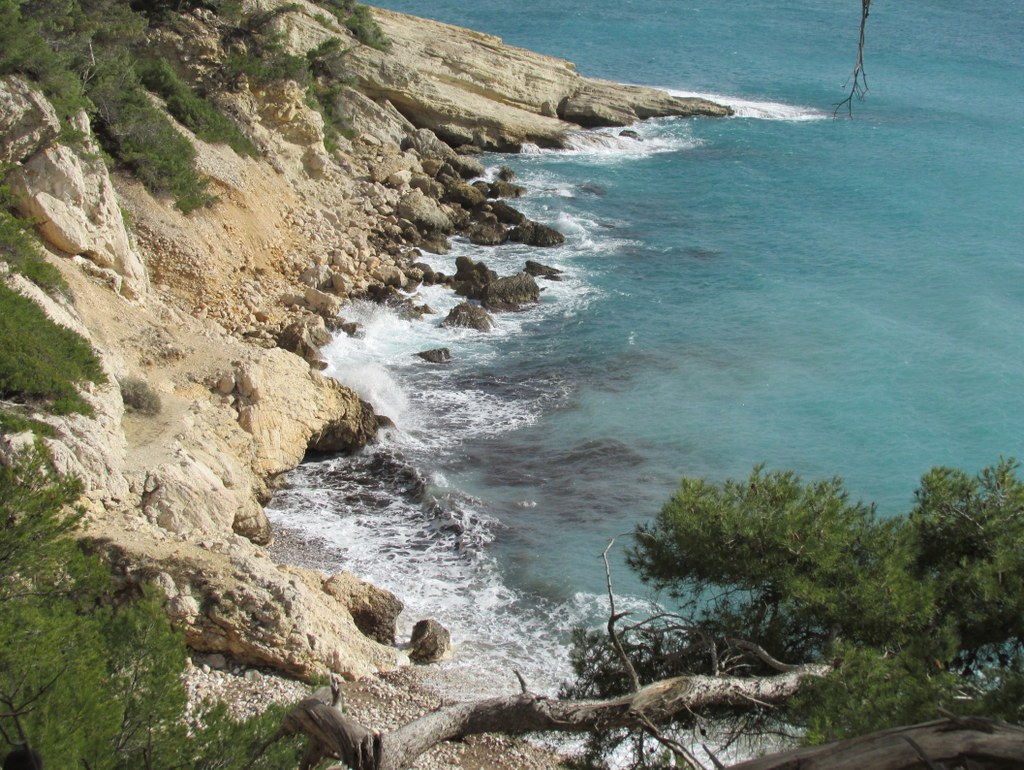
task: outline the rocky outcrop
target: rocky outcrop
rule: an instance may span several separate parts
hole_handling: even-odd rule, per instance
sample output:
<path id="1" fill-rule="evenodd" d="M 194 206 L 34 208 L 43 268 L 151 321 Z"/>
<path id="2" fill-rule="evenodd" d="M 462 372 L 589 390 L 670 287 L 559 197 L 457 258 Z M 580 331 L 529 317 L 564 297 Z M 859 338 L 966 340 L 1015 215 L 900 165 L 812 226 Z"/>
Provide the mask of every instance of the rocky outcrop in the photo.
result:
<path id="1" fill-rule="evenodd" d="M 322 585 L 326 592 L 344 604 L 357 627 L 363 634 L 385 645 L 393 645 L 397 632 L 397 619 L 404 607 L 401 601 L 391 592 L 377 587 L 363 581 L 348 573 L 338 573 L 328 578 Z"/>
<path id="2" fill-rule="evenodd" d="M 243 539 L 209 540 L 197 547 L 160 537 L 153 531 L 139 530 L 132 532 L 113 532 L 108 537 L 94 539 L 95 546 L 116 568 L 124 585 L 153 582 L 166 594 L 170 618 L 184 630 L 187 643 L 195 651 L 224 654 L 245 665 L 269 667 L 306 680 L 334 672 L 352 680 L 399 664 L 403 658 L 397 650 L 361 631 L 349 608 L 371 612 L 378 602 L 376 590 L 351 577 L 329 578 L 318 572 L 274 564 Z M 382 618 L 394 611 L 392 607 L 380 610 Z M 386 634 L 386 620 L 379 633 Z"/>
<path id="3" fill-rule="evenodd" d="M 542 278 L 553 281 L 561 281 L 564 271 L 528 259 L 525 264 L 524 272 L 532 276 Z"/>
<path id="4" fill-rule="evenodd" d="M 555 229 L 537 222 L 529 220 L 510 230 L 508 235 L 510 240 L 537 247 L 551 247 L 564 244 L 566 238 Z"/>
<path id="5" fill-rule="evenodd" d="M 131 298 L 141 297 L 148 289 L 148 275 L 140 255 L 133 249 L 109 174 L 84 113 L 75 118 L 74 127 L 81 137 L 75 147 L 53 143 L 59 126 L 52 106 L 19 79 L 8 77 L 0 81 L 0 127 L 7 127 L 9 132 L 0 141 L 0 158 L 17 161 L 6 177 L 15 205 L 21 215 L 36 223 L 42 239 L 63 254 L 83 256 L 99 269 L 99 277 L 108 278 L 115 290 Z"/>
<path id="6" fill-rule="evenodd" d="M 0 165 L 21 162 L 38 150 L 49 145 L 56 139 L 60 131 L 60 123 L 55 110 L 49 101 L 22 79 L 14 76 L 0 77 Z"/>
<path id="7" fill-rule="evenodd" d="M 485 34 L 376 8 L 373 15 L 393 44 L 390 54 L 362 46 L 351 50 L 345 63 L 362 91 L 380 102 L 389 102 L 416 127 L 427 128 L 453 146 L 468 144 L 501 151 L 518 150 L 525 142 L 547 147 L 565 147 L 566 133 L 572 126 L 627 125 L 643 118 L 661 116 L 728 115 L 729 109 L 703 100 L 678 98 L 653 89 L 587 79 L 579 75 L 570 62 L 505 45 L 500 39 Z"/>

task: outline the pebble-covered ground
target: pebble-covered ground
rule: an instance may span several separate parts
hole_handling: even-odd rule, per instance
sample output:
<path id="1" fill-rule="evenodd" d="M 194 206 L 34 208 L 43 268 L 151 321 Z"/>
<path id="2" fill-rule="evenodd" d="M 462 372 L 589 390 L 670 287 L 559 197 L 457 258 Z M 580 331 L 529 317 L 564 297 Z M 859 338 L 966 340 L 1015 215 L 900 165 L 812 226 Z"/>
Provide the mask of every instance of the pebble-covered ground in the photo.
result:
<path id="1" fill-rule="evenodd" d="M 313 690 L 304 683 L 274 674 L 232 666 L 221 656 L 197 655 L 188 668 L 185 678 L 190 710 L 203 700 L 212 698 L 226 702 L 233 715 L 243 719 L 260 713 L 271 703 L 295 703 L 310 695 Z M 345 712 L 368 727 L 384 731 L 393 729 L 441 705 L 442 698 L 422 684 L 415 668 L 407 668 L 354 682 L 342 682 Z M 410 770 L 556 770 L 563 767 L 557 754 L 524 741 L 496 735 L 472 736 L 459 744 L 443 743 L 421 756 Z"/>

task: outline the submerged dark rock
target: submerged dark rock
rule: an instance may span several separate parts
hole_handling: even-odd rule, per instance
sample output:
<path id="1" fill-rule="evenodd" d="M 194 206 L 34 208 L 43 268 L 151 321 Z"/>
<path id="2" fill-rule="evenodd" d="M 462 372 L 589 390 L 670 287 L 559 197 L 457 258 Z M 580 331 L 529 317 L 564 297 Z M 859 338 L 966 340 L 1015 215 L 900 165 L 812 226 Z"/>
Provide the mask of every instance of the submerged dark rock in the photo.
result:
<path id="1" fill-rule="evenodd" d="M 561 275 L 565 272 L 564 271 L 527 259 L 524 272 L 531 276 L 544 278 L 548 280 L 557 281 L 562 281 Z"/>
<path id="2" fill-rule="evenodd" d="M 416 353 L 415 355 L 428 362 L 438 364 L 451 362 L 452 357 L 449 348 L 437 348 Z"/>
<path id="3" fill-rule="evenodd" d="M 550 247 L 564 244 L 566 238 L 555 229 L 531 220 L 527 221 L 509 231 L 509 239 L 518 242 L 537 247 Z"/>

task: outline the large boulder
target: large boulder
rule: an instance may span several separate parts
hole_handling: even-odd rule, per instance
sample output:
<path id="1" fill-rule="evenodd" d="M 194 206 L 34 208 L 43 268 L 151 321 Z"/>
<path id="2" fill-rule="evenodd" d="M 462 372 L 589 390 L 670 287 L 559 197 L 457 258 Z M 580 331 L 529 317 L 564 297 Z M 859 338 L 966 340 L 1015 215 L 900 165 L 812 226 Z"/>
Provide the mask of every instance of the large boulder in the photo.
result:
<path id="1" fill-rule="evenodd" d="M 397 631 L 397 618 L 405 606 L 393 593 L 365 582 L 346 572 L 341 572 L 330 577 L 323 584 L 324 591 L 340 601 L 345 605 L 357 627 L 363 634 L 384 645 L 393 645 Z"/>
<path id="2" fill-rule="evenodd" d="M 436 620 L 427 619 L 416 622 L 410 640 L 409 658 L 419 664 L 425 664 L 437 662 L 450 658 L 452 654 L 451 639 L 450 632 Z"/>
<path id="3" fill-rule="evenodd" d="M 520 242 L 526 245 L 538 247 L 551 247 L 563 244 L 566 238 L 559 232 L 553 228 L 533 221 L 527 221 L 509 231 L 509 239 L 516 242 Z"/>
<path id="4" fill-rule="evenodd" d="M 504 226 L 495 219 L 475 222 L 469 229 L 466 234 L 472 244 L 482 246 L 496 246 L 506 242 L 508 239 L 508 232 Z"/>
<path id="5" fill-rule="evenodd" d="M 399 217 L 409 220 L 420 230 L 427 233 L 438 233 L 449 232 L 453 226 L 452 220 L 448 213 L 434 200 L 430 198 L 419 189 L 412 189 L 402 197 L 398 204 L 396 212 Z"/>
<path id="6" fill-rule="evenodd" d="M 488 313 L 483 308 L 464 302 L 453 308 L 441 324 L 443 327 L 470 328 L 484 332 L 490 331 L 493 326 L 493 321 Z"/>
<path id="7" fill-rule="evenodd" d="M 324 368 L 320 349 L 331 341 L 331 336 L 322 317 L 318 316 L 313 316 L 292 323 L 286 326 L 277 337 L 278 346 L 298 355 L 317 368 Z"/>
<path id="8" fill-rule="evenodd" d="M 518 310 L 523 304 L 539 302 L 540 289 L 532 276 L 524 272 L 513 276 L 504 277 L 490 282 L 483 289 L 480 299 L 483 306 L 491 310 Z"/>
<path id="9" fill-rule="evenodd" d="M 457 183 L 448 188 L 445 194 L 444 200 L 451 203 L 455 203 L 467 209 L 473 209 L 485 203 L 487 199 L 486 195 L 474 186 L 464 183 Z"/>
<path id="10" fill-rule="evenodd" d="M 457 294 L 472 299 L 479 299 L 485 285 L 498 278 L 497 273 L 487 267 L 483 261 L 477 262 L 466 256 L 461 256 L 456 258 L 456 272 L 453 278 L 453 285 Z"/>

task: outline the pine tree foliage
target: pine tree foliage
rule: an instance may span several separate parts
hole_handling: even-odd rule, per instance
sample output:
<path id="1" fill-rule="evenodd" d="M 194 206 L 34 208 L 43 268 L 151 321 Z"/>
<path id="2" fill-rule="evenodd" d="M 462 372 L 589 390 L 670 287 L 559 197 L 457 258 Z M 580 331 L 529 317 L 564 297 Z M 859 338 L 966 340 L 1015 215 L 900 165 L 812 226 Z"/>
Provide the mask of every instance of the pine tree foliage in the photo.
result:
<path id="1" fill-rule="evenodd" d="M 682 726 L 706 726 L 705 718 L 745 731 L 784 731 L 815 743 L 934 718 L 940 708 L 958 714 L 982 714 L 1020 723 L 1024 715 L 1024 499 L 1024 489 L 1014 461 L 1004 460 L 974 476 L 958 469 L 936 468 L 921 480 L 913 509 L 905 516 L 881 519 L 872 506 L 851 500 L 839 479 L 805 482 L 791 472 L 770 472 L 758 466 L 746 479 L 718 483 L 686 478 L 652 523 L 638 528 L 628 562 L 673 610 L 621 628 L 620 638 L 643 683 L 681 674 L 765 675 L 778 671 L 776 664 L 832 663 L 832 673 L 821 679 L 809 679 L 799 696 L 782 709 L 746 708 L 682 718 Z M 565 694 L 580 697 L 606 697 L 629 690 L 629 681 L 606 633 L 578 631 L 572 659 L 579 679 Z M 620 742 L 624 736 L 602 736 L 592 747 L 595 758 Z M 653 766 L 637 752 L 637 766 Z"/>

